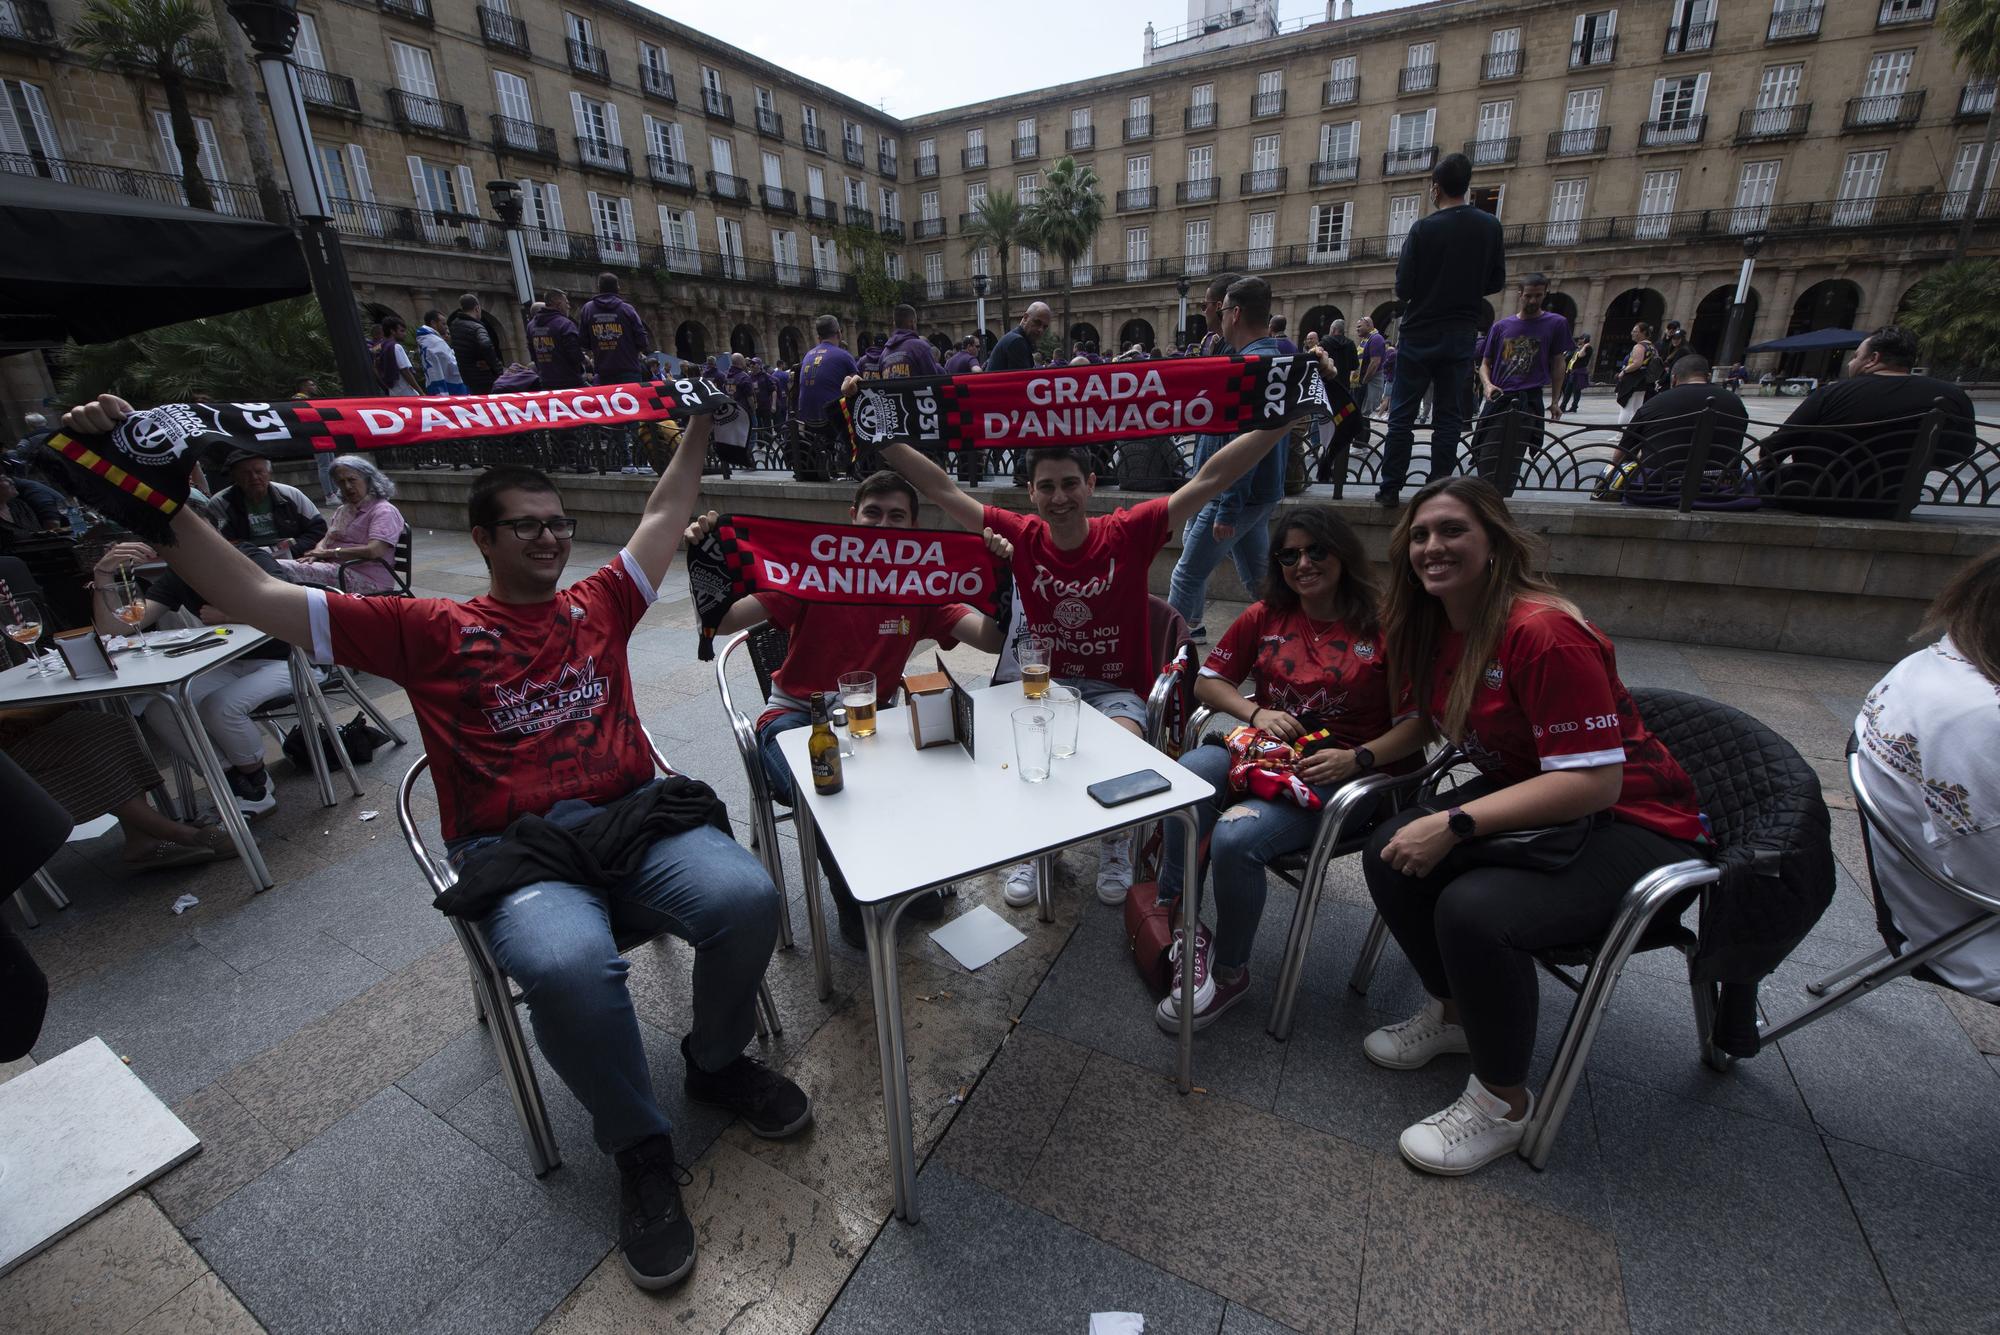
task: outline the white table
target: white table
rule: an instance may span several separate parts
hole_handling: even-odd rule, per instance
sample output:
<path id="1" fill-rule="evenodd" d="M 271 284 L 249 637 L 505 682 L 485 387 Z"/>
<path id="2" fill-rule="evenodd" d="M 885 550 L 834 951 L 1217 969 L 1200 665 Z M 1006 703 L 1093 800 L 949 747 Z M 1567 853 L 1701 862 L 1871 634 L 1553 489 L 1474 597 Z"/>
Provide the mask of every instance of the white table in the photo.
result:
<path id="1" fill-rule="evenodd" d="M 189 691 L 190 683 L 206 671 L 240 659 L 272 638 L 251 626 L 233 623 L 223 646 L 172 657 L 163 652 L 140 656 L 125 651 L 114 655 L 115 675 L 78 680 L 67 674 L 37 677 L 28 663 L 0 672 L 0 709 L 67 704 L 140 696 L 160 699 L 170 713 L 197 762 L 221 820 L 259 893 L 274 884 L 247 822 L 231 795 L 224 767 L 196 713 Z M 363 792 L 312 672 L 299 651 L 293 649 L 290 664 L 293 692 L 326 805 L 335 805 L 335 796 L 313 722 L 324 723 L 355 796 Z"/>
<path id="2" fill-rule="evenodd" d="M 1174 817 L 1182 824 L 1191 867 L 1198 837 L 1192 808 L 1214 796 L 1211 785 L 1087 706 L 1080 710 L 1077 756 L 1055 760 L 1049 780 L 1029 785 L 1017 776 L 1010 712 L 1026 704 L 1019 682 L 974 689 L 976 761 L 955 744 L 916 750 L 905 707 L 880 710 L 876 735 L 854 740 L 855 755 L 844 759 L 844 791 L 823 797 L 813 789 L 803 727 L 780 734 L 779 744 L 800 796 L 795 813 L 820 997 L 830 994 L 826 928 L 820 897 L 816 841 L 826 839 L 862 911 L 874 1002 L 896 1216 L 917 1221 L 914 1148 L 895 946 L 896 918 L 915 894 L 1031 858 L 1039 862 L 1039 914 L 1050 921 L 1051 857 L 1056 850 L 1129 826 Z M 1170 780 L 1169 791 L 1113 808 L 1100 807 L 1084 790 L 1090 784 L 1149 768 Z M 1179 1088 L 1191 1089 L 1193 951 L 1184 951 Z M 1183 930 L 1190 928 L 1196 895 L 1182 895 Z"/>

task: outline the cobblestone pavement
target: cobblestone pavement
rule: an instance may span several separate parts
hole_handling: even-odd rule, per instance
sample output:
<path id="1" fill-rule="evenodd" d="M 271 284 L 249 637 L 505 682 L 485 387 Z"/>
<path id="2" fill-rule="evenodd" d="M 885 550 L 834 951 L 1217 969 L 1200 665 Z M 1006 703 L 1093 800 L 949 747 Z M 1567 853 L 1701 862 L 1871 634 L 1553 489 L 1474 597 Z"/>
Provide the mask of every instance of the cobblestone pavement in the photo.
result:
<path id="1" fill-rule="evenodd" d="M 1417 986 L 1392 946 L 1367 997 L 1345 986 L 1370 912 L 1356 867 L 1337 863 L 1323 900 L 1293 1038 L 1280 1045 L 1264 1032 L 1291 894 L 1274 892 L 1246 1001 L 1198 1038 L 1196 1095 L 1172 1089 L 1173 1041 L 1156 1029 L 1114 912 L 1095 902 L 1091 849 L 1061 857 L 1056 922 L 1005 909 L 992 877 L 961 885 L 955 912 L 988 903 L 1029 935 L 1025 945 L 970 975 L 915 931 L 901 945 L 924 1223 L 891 1222 L 866 964 L 835 939 L 833 998 L 815 998 L 808 951 L 779 952 L 769 976 L 785 1028 L 766 1054 L 815 1094 L 817 1128 L 780 1145 L 680 1104 L 677 1040 L 687 1021 L 689 951 L 672 943 L 637 951 L 630 979 L 664 1101 L 675 1111 L 703 1253 L 691 1282 L 665 1297 L 631 1287 L 613 1253 L 615 1176 L 561 1084 L 541 1073 L 566 1165 L 535 1180 L 446 923 L 430 907 L 394 825 L 395 786 L 417 748 L 383 749 L 365 769 L 366 795 L 323 809 L 309 781 L 279 762 L 281 804 L 255 826 L 279 885 L 254 898 L 232 864 L 128 878 L 115 867 L 115 837 L 66 849 L 53 869 L 76 903 L 27 935 L 55 990 L 39 1060 L 99 1034 L 204 1138 L 203 1153 L 0 1281 L 0 1312 L 21 1332 L 781 1332 L 1084 1331 L 1093 1310 L 1137 1310 L 1155 1332 L 1396 1331 L 1991 1331 L 1999 1324 L 2000 1010 L 1902 980 L 1721 1076 L 1698 1064 L 1679 957 L 1641 956 L 1628 968 L 1547 1172 L 1509 1159 L 1468 1180 L 1435 1180 L 1407 1171 L 1394 1151 L 1397 1130 L 1448 1102 L 1465 1077 L 1462 1058 L 1410 1075 L 1372 1069 L 1358 1053 L 1365 1031 L 1414 1007 Z M 1627 682 L 1699 691 L 1758 714 L 1812 759 L 1828 786 L 1840 866 L 1836 903 L 1763 993 L 1774 1013 L 1800 1003 L 1803 980 L 1876 946 L 1858 829 L 1840 767 L 1841 744 L 1878 664 L 1627 640 L 1618 649 Z M 713 782 L 741 819 L 746 790 L 679 572 L 633 642 L 637 689 L 646 723 L 677 767 Z M 461 535 L 419 535 L 421 591 L 464 596 L 484 587 L 479 559 Z M 1551 983 L 1535 1080 L 1540 1082 L 1567 1004 Z M 783 848 L 792 921 L 805 937 L 796 848 Z M 370 682 L 391 717 L 409 714 L 402 692 Z M 579 546 L 572 576 L 610 554 Z M 184 891 L 202 903 L 178 918 L 168 907 Z"/>

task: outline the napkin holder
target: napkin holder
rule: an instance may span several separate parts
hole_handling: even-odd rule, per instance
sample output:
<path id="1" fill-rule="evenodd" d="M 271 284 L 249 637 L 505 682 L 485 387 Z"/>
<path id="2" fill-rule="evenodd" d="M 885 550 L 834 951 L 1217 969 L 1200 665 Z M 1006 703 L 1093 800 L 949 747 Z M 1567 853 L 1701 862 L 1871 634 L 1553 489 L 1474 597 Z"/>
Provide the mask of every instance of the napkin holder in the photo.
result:
<path id="1" fill-rule="evenodd" d="M 116 675 L 116 667 L 111 659 L 103 641 L 94 630 L 87 628 L 57 632 L 52 638 L 53 644 L 72 677 L 79 680 Z"/>
<path id="2" fill-rule="evenodd" d="M 914 746 L 918 749 L 951 744 L 957 740 L 952 707 L 952 684 L 948 675 L 942 672 L 906 675 L 903 685 Z"/>

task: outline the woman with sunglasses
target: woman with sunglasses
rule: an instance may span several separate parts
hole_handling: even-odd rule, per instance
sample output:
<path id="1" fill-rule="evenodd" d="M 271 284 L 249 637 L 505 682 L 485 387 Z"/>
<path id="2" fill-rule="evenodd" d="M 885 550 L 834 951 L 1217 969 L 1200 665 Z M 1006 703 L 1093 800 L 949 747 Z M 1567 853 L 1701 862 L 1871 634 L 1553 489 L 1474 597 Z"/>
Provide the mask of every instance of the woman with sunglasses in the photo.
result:
<path id="1" fill-rule="evenodd" d="M 1390 539 L 1394 574 L 1384 605 L 1383 628 L 1397 699 L 1413 697 L 1429 727 L 1479 769 L 1481 777 L 1440 797 L 1444 810 L 1411 809 L 1385 821 L 1372 837 L 1362 865 L 1373 901 L 1430 995 L 1415 1016 L 1367 1035 L 1363 1053 L 1383 1068 L 1414 1070 L 1442 1053 L 1470 1053 L 1472 1075 L 1458 1101 L 1402 1132 L 1400 1151 L 1417 1168 L 1446 1175 L 1466 1174 L 1517 1148 L 1535 1103 L 1525 1084 L 1534 1047 L 1539 986 L 1533 952 L 1599 941 L 1632 883 L 1654 868 L 1693 857 L 1704 836 L 1696 791 L 1678 763 L 1645 725 L 1617 673 L 1613 646 L 1546 580 L 1531 571 L 1534 538 L 1514 521 L 1499 493 L 1482 479 L 1450 476 L 1418 491 Z M 1583 821 L 1580 852 L 1545 834 L 1531 856 L 1480 844 L 1485 836 L 1568 825 Z"/>
<path id="2" fill-rule="evenodd" d="M 1376 752 L 1402 757 L 1417 749 L 1420 727 L 1414 719 L 1392 729 L 1385 661 L 1378 629 L 1378 596 L 1365 552 L 1355 533 L 1330 507 L 1310 505 L 1280 518 L 1260 600 L 1232 622 L 1202 667 L 1194 692 L 1204 705 L 1289 743 L 1324 729 L 1330 735 L 1310 746 L 1295 772 L 1325 802 L 1342 784 L 1374 767 Z M 1290 800 L 1234 796 L 1228 778 L 1233 758 L 1225 746 L 1204 745 L 1181 757 L 1182 764 L 1215 786 L 1215 803 L 1197 809 L 1214 878 L 1216 936 L 1197 942 L 1195 1026 L 1203 1028 L 1244 996 L 1250 983 L 1247 965 L 1265 902 L 1267 865 L 1274 859 L 1309 845 L 1322 814 Z M 1176 901 L 1184 882 L 1182 840 L 1167 839 L 1159 888 L 1160 903 Z M 1168 1032 L 1179 1032 L 1179 972 L 1174 990 L 1156 1009 L 1156 1021 Z"/>

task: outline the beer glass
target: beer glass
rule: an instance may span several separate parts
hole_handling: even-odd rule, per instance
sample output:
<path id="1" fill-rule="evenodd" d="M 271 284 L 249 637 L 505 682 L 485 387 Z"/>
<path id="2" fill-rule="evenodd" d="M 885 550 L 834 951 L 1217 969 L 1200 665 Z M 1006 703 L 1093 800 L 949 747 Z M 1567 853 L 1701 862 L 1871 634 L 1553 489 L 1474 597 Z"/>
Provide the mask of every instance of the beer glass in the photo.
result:
<path id="1" fill-rule="evenodd" d="M 854 672 L 841 675 L 838 679 L 838 699 L 847 711 L 849 733 L 856 739 L 867 738 L 875 734 L 877 699 L 875 674 L 868 672 Z"/>
<path id="2" fill-rule="evenodd" d="M 1052 644 L 1048 639 L 1026 635 L 1018 641 L 1017 650 L 1025 698 L 1040 700 L 1049 688 Z"/>
<path id="3" fill-rule="evenodd" d="M 1054 758 L 1068 758 L 1076 755 L 1081 703 L 1081 693 L 1075 688 L 1052 683 L 1048 688 L 1043 704 L 1054 712 L 1051 734 L 1051 753 Z"/>
<path id="4" fill-rule="evenodd" d="M 1010 711 L 1016 750 L 1016 767 L 1020 778 L 1025 782 L 1038 783 L 1048 779 L 1051 764 L 1053 711 L 1043 706 L 1026 706 Z"/>

